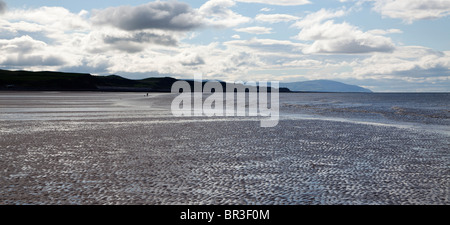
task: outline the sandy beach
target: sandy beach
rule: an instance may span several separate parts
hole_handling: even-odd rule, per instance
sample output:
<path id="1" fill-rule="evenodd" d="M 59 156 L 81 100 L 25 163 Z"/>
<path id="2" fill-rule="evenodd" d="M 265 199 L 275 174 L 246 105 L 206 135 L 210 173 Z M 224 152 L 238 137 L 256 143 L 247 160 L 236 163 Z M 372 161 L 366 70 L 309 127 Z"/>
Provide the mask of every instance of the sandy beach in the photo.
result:
<path id="1" fill-rule="evenodd" d="M 147 97 L 140 93 L 50 93 L 6 92 L 0 95 L 0 204 L 157 204 L 169 205 L 242 204 L 247 205 L 360 204 L 450 204 L 449 139 L 448 134 L 417 129 L 316 119 L 290 119 L 282 117 L 277 127 L 261 128 L 258 121 L 251 118 L 172 118 L 168 107 L 173 96 L 169 94 L 151 94 Z"/>

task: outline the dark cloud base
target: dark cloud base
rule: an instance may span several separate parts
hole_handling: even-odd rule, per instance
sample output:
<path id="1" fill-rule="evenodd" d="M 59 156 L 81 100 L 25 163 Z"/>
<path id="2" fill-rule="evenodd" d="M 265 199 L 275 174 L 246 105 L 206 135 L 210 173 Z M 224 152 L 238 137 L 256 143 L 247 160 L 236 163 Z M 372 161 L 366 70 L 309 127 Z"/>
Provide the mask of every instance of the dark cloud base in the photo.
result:
<path id="1" fill-rule="evenodd" d="M 152 2 L 142 5 L 134 7 L 126 6 L 115 7 L 97 11 L 92 18 L 92 23 L 99 25 L 110 25 L 123 30 L 132 31 L 148 29 L 156 29 L 165 30 L 184 31 L 191 30 L 202 26 L 202 20 L 198 13 L 191 8 L 188 4 L 174 1 L 168 2 Z"/>
<path id="2" fill-rule="evenodd" d="M 16 57 L 14 56 L 8 57 L 4 62 L 3 60 L 2 65 L 8 67 L 18 67 L 20 68 L 30 66 L 61 66 L 67 63 L 62 59 L 56 56 L 52 56 L 46 57 L 39 55 L 30 55 L 26 56 L 24 55 L 20 55 Z"/>
<path id="3" fill-rule="evenodd" d="M 130 37 L 121 37 L 109 36 L 105 36 L 104 41 L 104 42 L 108 44 L 112 44 L 125 41 L 126 42 L 147 43 L 152 43 L 167 46 L 176 46 L 177 44 L 177 40 L 171 36 L 167 35 L 162 35 L 150 33 L 141 32 L 139 33 L 134 34 Z"/>
<path id="4" fill-rule="evenodd" d="M 4 1 L 0 0 L 0 14 L 3 14 L 6 10 L 6 3 Z"/>

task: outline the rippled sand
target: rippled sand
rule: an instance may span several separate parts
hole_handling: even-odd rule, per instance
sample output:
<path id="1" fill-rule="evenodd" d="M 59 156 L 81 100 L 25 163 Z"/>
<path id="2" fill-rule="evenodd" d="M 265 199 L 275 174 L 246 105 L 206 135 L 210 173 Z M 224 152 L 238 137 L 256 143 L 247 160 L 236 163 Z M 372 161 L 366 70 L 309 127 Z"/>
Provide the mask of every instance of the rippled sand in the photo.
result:
<path id="1" fill-rule="evenodd" d="M 133 94 L 65 93 L 63 98 L 54 97 L 55 93 L 44 93 L 40 95 L 1 93 L 0 98 L 0 204 L 297 204 L 450 204 L 449 139 L 447 135 L 420 130 L 323 120 L 282 120 L 276 128 L 259 128 L 259 121 L 235 118 L 173 118 L 167 109 L 171 95 L 155 94 L 145 99 L 141 93 Z"/>

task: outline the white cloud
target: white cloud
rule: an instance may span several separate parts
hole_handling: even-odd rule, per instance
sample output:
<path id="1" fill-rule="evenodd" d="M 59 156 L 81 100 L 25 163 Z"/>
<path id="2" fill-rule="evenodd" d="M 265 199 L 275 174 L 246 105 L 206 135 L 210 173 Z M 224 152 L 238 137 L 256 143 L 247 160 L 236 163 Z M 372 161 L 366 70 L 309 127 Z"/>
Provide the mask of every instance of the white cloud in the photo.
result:
<path id="1" fill-rule="evenodd" d="M 373 29 L 375 30 L 370 30 L 367 32 L 374 35 L 378 35 L 395 34 L 400 34 L 404 32 L 398 29 L 390 29 L 386 30 L 378 29 Z"/>
<path id="2" fill-rule="evenodd" d="M 249 71 L 279 70 L 284 63 L 300 58 L 303 56 L 302 52 L 303 44 L 285 40 L 264 39 L 252 38 L 248 40 L 238 40 L 228 41 L 223 44 L 230 52 L 244 52 L 247 56 L 251 56 L 257 64 L 249 67 L 246 69 Z M 264 74 L 258 71 L 257 75 L 252 72 L 252 79 L 261 78 L 268 79 L 268 77 L 258 76 Z M 246 74 L 236 74 L 243 79 L 249 79 Z M 271 77 L 278 77 L 279 73 L 274 72 Z M 286 70 L 286 67 L 282 68 Z"/>
<path id="3" fill-rule="evenodd" d="M 254 38 L 247 40 L 238 40 L 228 41 L 223 44 L 229 46 L 244 48 L 250 51 L 259 55 L 278 53 L 280 56 L 293 57 L 291 56 L 297 57 L 301 55 L 302 51 L 306 44 L 296 43 L 291 41 L 285 40 L 263 39 Z"/>
<path id="4" fill-rule="evenodd" d="M 338 10 L 334 11 L 325 9 L 322 9 L 318 11 L 307 15 L 306 17 L 299 21 L 293 24 L 292 27 L 302 28 L 318 24 L 326 20 L 330 19 L 344 16 L 348 14 L 348 12 L 343 10 Z"/>
<path id="5" fill-rule="evenodd" d="M 1 64 L 5 66 L 20 68 L 33 66 L 46 67 L 60 66 L 66 63 L 66 62 L 56 55 L 45 56 L 43 55 L 38 55 L 32 54 L 34 55 L 12 55 L 8 56 L 5 60 L 2 60 Z"/>
<path id="6" fill-rule="evenodd" d="M 2 44 L 0 51 L 0 64 L 9 68 L 13 68 L 35 70 L 57 70 L 62 67 L 67 66 L 76 66 L 80 64 L 83 57 L 88 54 L 85 50 L 86 44 L 83 40 L 92 29 L 88 21 L 86 11 L 75 14 L 62 7 L 41 7 L 33 9 L 11 9 L 1 16 L 0 21 L 0 31 L 3 37 Z"/>
<path id="7" fill-rule="evenodd" d="M 288 22 L 298 20 L 301 18 L 294 16 L 286 14 L 258 14 L 255 18 L 255 20 L 265 22 L 271 23 Z"/>
<path id="8" fill-rule="evenodd" d="M 308 0 L 279 0 L 275 1 L 271 0 L 235 0 L 239 2 L 250 3 L 257 3 L 273 5 L 290 6 L 301 5 L 310 4 L 312 3 Z"/>
<path id="9" fill-rule="evenodd" d="M 197 53 L 188 52 L 185 52 L 181 53 L 177 56 L 176 57 L 180 58 L 179 62 L 184 66 L 197 66 L 205 64 L 205 60 Z"/>
<path id="10" fill-rule="evenodd" d="M 11 10 L 6 13 L 2 18 L 9 21 L 13 21 L 28 22 L 40 25 L 45 25 L 49 29 L 60 29 L 74 31 L 86 31 L 90 29 L 90 23 L 85 19 L 86 14 L 81 12 L 79 14 L 75 14 L 64 8 L 60 7 L 42 7 L 37 9 L 25 10 L 20 9 L 18 10 Z"/>
<path id="11" fill-rule="evenodd" d="M 43 25 L 24 21 L 10 22 L 6 20 L 0 20 L 0 32 L 4 34 L 5 33 L 17 34 L 19 32 L 29 32 L 31 33 L 48 31 L 49 29 L 47 26 Z"/>
<path id="12" fill-rule="evenodd" d="M 268 12 L 274 10 L 270 8 L 263 8 L 259 11 L 264 12 Z"/>
<path id="13" fill-rule="evenodd" d="M 257 26 L 253 26 L 255 27 L 251 27 L 241 28 L 235 29 L 235 31 L 248 33 L 255 34 L 268 34 L 272 33 L 272 28 L 263 27 Z"/>
<path id="14" fill-rule="evenodd" d="M 46 51 L 47 44 L 41 41 L 35 40 L 29 36 L 24 36 L 8 40 L 4 39 L 0 39 L 0 64 L 5 66 L 16 67 L 20 68 L 28 66 L 58 66 L 62 65 L 66 62 L 54 52 Z"/>
<path id="15" fill-rule="evenodd" d="M 252 21 L 250 18 L 243 16 L 232 11 L 230 8 L 234 6 L 235 2 L 231 0 L 210 0 L 201 6 L 198 10 L 203 17 L 205 17 L 206 22 L 208 25 L 220 28 L 227 28 L 236 26 L 245 23 Z"/>
<path id="16" fill-rule="evenodd" d="M 391 52 L 395 47 L 391 39 L 383 36 L 375 35 L 361 31 L 357 28 L 346 23 L 338 24 L 333 23 L 333 21 L 326 21 L 325 23 L 303 29 L 296 38 L 302 40 L 313 40 L 314 42 L 312 45 L 304 49 L 304 53 L 330 53 L 353 54 L 357 54 L 375 52 Z"/>
<path id="17" fill-rule="evenodd" d="M 34 9 L 12 9 L 7 11 L 0 19 L 0 32 L 7 35 L 20 36 L 25 34 L 36 35 L 50 39 L 55 42 L 66 43 L 79 34 L 88 32 L 91 30 L 91 26 L 83 11 L 78 14 L 72 13 L 66 9 L 61 7 L 41 7 Z"/>
<path id="18" fill-rule="evenodd" d="M 374 2 L 374 10 L 378 12 L 387 17 L 401 19 L 408 23 L 412 23 L 413 21 L 427 19 L 435 19 L 443 17 L 450 15 L 450 1 L 446 0 L 370 0 Z"/>
<path id="19" fill-rule="evenodd" d="M 14 38 L 9 40 L 5 39 L 0 39 L 0 49 L 2 52 L 11 53 L 26 53 L 41 49 L 45 47 L 47 45 L 44 42 L 35 40 L 29 36 L 20 36 L 22 37 Z"/>
<path id="20" fill-rule="evenodd" d="M 300 67 L 305 67 L 310 68 L 317 67 L 322 65 L 322 61 L 310 59 L 301 59 L 299 60 L 295 60 L 284 63 L 283 66 Z"/>
<path id="21" fill-rule="evenodd" d="M 450 52 L 443 52 L 435 51 L 431 49 L 419 46 L 407 46 L 403 47 L 398 47 L 394 52 L 389 54 L 383 53 L 377 53 L 368 58 L 361 60 L 354 64 L 353 73 L 356 76 L 374 77 L 382 75 L 386 75 L 392 77 L 420 77 L 424 78 L 432 76 L 450 76 Z M 425 71 L 441 69 L 442 73 L 431 73 L 435 75 L 431 75 Z M 418 73 L 413 72 L 415 71 L 419 71 Z"/>
<path id="22" fill-rule="evenodd" d="M 338 54 L 358 54 L 376 52 L 391 52 L 395 47 L 391 39 L 386 37 L 368 32 L 362 32 L 359 28 L 346 23 L 336 23 L 332 20 L 327 19 L 344 16 L 348 12 L 341 10 L 333 11 L 322 9 L 317 12 L 309 14 L 302 20 L 296 22 L 293 26 L 301 29 L 300 33 L 293 38 L 304 41 L 314 41 L 309 47 L 304 48 L 304 53 L 309 54 L 315 53 Z M 390 32 L 398 32 L 397 30 L 393 30 Z"/>
<path id="23" fill-rule="evenodd" d="M 236 35 L 238 34 L 234 35 L 231 37 L 234 39 L 240 39 L 241 38 L 240 35 Z"/>

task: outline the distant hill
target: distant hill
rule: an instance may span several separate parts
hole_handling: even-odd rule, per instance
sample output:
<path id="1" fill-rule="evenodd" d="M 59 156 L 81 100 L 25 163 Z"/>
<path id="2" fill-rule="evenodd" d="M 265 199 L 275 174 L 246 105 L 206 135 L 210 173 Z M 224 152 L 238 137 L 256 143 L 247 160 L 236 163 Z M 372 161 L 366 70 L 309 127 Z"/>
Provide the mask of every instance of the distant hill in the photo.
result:
<path id="1" fill-rule="evenodd" d="M 43 90 L 66 91 L 166 91 L 170 91 L 172 84 L 178 80 L 169 77 L 159 78 L 152 78 L 140 80 L 131 80 L 116 75 L 104 76 L 94 76 L 90 74 L 73 73 L 53 72 L 44 71 L 42 72 L 16 71 L 0 70 L 0 90 Z"/>
<path id="2" fill-rule="evenodd" d="M 291 91 L 308 92 L 363 92 L 368 93 L 372 92 L 371 90 L 354 85 L 349 85 L 344 83 L 328 80 L 313 80 L 311 81 L 298 82 L 288 83 L 280 83 L 280 87 L 286 87 L 290 89 Z"/>
<path id="3" fill-rule="evenodd" d="M 42 72 L 16 71 L 0 70 L 0 90 L 23 91 L 110 91 L 133 92 L 170 92 L 173 84 L 179 80 L 171 77 L 155 78 L 149 78 L 138 80 L 127 79 L 117 75 L 101 76 L 94 76 L 90 74 L 73 73 L 53 72 L 44 71 Z M 193 90 L 194 80 L 186 80 L 191 86 L 191 90 Z M 289 92 L 288 88 L 280 88 L 279 92 Z M 226 82 L 220 82 L 225 92 Z"/>

